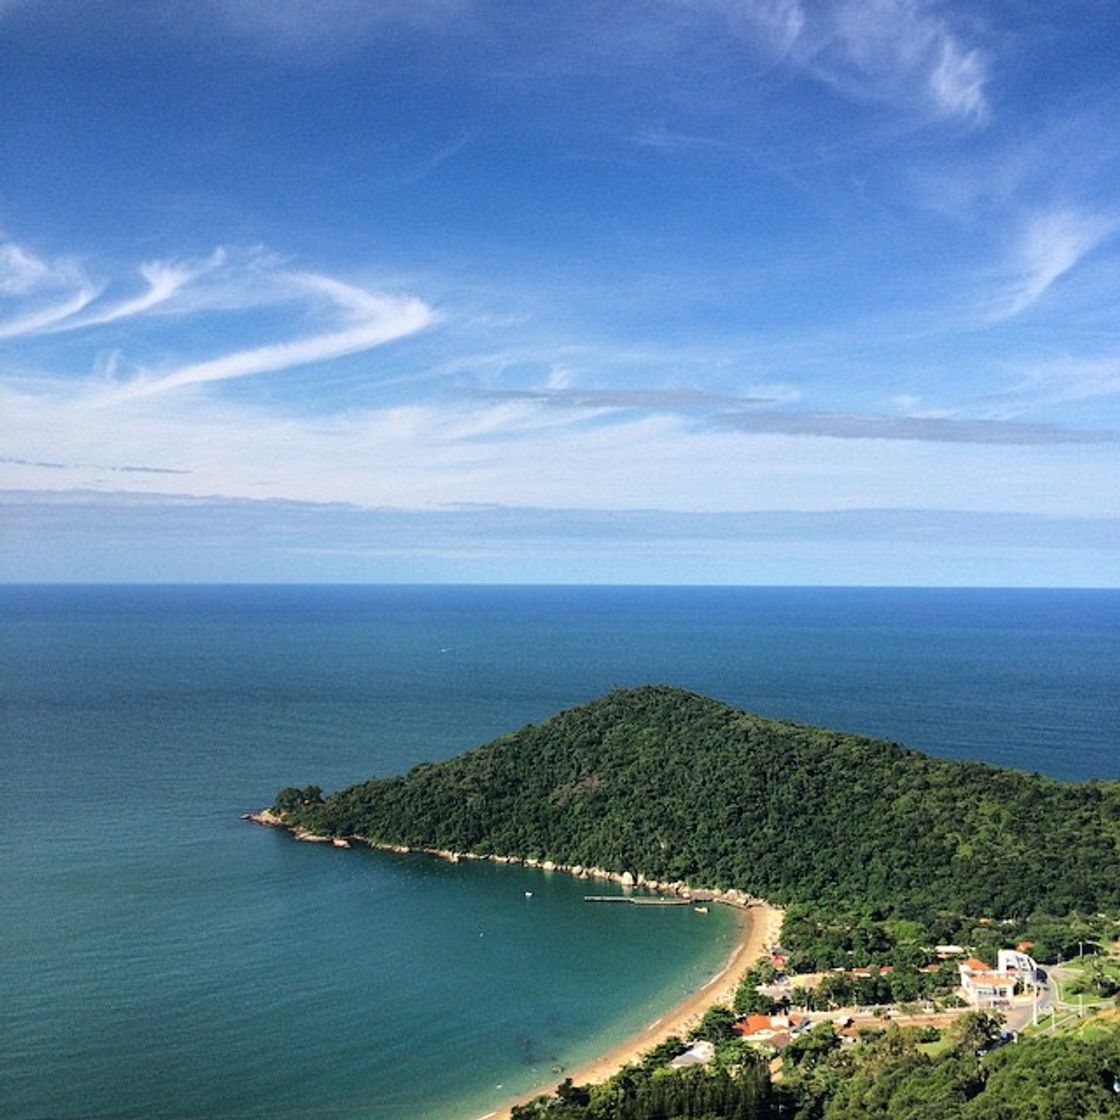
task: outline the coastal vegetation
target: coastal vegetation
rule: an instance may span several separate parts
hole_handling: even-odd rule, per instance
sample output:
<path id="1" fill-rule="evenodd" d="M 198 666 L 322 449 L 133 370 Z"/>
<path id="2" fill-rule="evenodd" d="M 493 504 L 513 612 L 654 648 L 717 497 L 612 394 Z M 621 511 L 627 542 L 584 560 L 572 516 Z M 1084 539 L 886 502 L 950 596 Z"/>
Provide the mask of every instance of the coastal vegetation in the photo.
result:
<path id="1" fill-rule="evenodd" d="M 711 1007 L 688 1039 L 671 1038 L 602 1084 L 561 1084 L 555 1092 L 513 1109 L 514 1120 L 765 1120 L 862 1120 L 873 1115 L 893 1120 L 1080 1120 L 1120 1116 L 1120 1023 L 1110 1011 L 1097 1015 L 1095 1031 L 1031 1036 L 1006 1047 L 999 1016 L 965 1012 L 946 1029 L 889 1027 L 842 1038 L 832 1023 L 802 1024 L 773 1068 L 735 1030 L 738 1015 L 922 1002 L 960 1007 L 954 958 L 965 950 L 994 960 L 998 949 L 1017 944 L 1043 962 L 1079 959 L 1071 980 L 1104 997 L 1120 980 L 1104 947 L 1115 937 L 1120 904 L 1120 781 L 1069 783 L 983 764 L 933 758 L 891 742 L 759 717 L 674 687 L 622 689 L 444 762 L 418 766 L 405 776 L 369 780 L 324 798 L 318 786 L 282 789 L 264 823 L 282 823 L 304 838 L 361 838 L 378 845 L 524 860 L 583 873 L 605 868 L 652 890 L 738 890 L 785 906 L 781 959 L 759 961 L 746 974 L 730 1007 Z M 696 1039 L 712 1046 L 709 1060 L 680 1068 L 671 1065 Z"/>
<path id="2" fill-rule="evenodd" d="M 620 690 L 444 762 L 420 765 L 405 776 L 366 781 L 323 799 L 294 798 L 294 789 L 273 809 L 309 832 L 488 855 L 509 855 L 630 872 L 647 880 L 744 890 L 777 903 L 809 905 L 835 927 L 850 922 L 852 949 L 862 937 L 868 955 L 918 922 L 928 938 L 958 931 L 962 920 L 1007 919 L 1022 923 L 1120 908 L 1120 782 L 1068 783 L 984 764 L 932 758 L 894 743 L 755 716 L 678 688 L 649 686 Z M 795 936 L 796 951 L 812 955 L 812 944 L 827 941 L 820 928 Z M 837 943 L 812 963 L 836 959 Z"/>
<path id="3" fill-rule="evenodd" d="M 1120 1117 L 1120 1091 L 1115 1080 L 1120 1067 L 1120 1019 L 1100 1017 L 1090 1021 L 1095 1028 L 1029 1036 L 1010 1046 L 1003 1041 L 999 1016 L 971 1012 L 954 1023 L 934 1053 L 922 1029 L 891 1027 L 865 1036 L 858 1045 L 844 1046 L 830 1024 L 823 1024 L 786 1048 L 774 1077 L 744 1046 L 738 1058 L 726 1049 L 709 1068 L 672 1069 L 661 1063 L 630 1066 L 602 1085 L 574 1086 L 566 1082 L 555 1095 L 545 1096 L 513 1109 L 513 1120 L 672 1120 L 688 1118 L 771 1120 L 863 1120 L 873 1117 L 889 1120 L 1103 1120 Z"/>
<path id="4" fill-rule="evenodd" d="M 804 903 L 788 905 L 782 935 L 789 972 L 799 973 L 874 965 L 925 965 L 936 959 L 930 948 L 937 945 L 967 946 L 978 957 L 994 959 L 999 949 L 1011 944 L 1024 944 L 1037 961 L 1048 964 L 1082 955 L 1098 953 L 1115 934 L 1115 926 L 1107 914 L 1075 911 L 1062 916 L 1037 910 L 1024 918 L 971 916 L 951 912 L 932 898 L 925 906 L 911 905 L 907 919 L 883 919 L 875 908 L 831 908 L 827 913 Z"/>
<path id="5" fill-rule="evenodd" d="M 626 1067 L 609 1080 L 599 1085 L 573 1086 L 569 1079 L 558 1087 L 555 1096 L 544 1096 L 512 1110 L 512 1120 L 659 1120 L 663 1118 L 718 1118 L 722 1120 L 758 1120 L 779 1114 L 773 1109 L 776 1101 L 767 1066 L 760 1056 L 741 1048 L 732 1060 L 721 1056 L 709 1067 L 693 1066 L 677 1070 L 666 1064 L 647 1063 Z"/>

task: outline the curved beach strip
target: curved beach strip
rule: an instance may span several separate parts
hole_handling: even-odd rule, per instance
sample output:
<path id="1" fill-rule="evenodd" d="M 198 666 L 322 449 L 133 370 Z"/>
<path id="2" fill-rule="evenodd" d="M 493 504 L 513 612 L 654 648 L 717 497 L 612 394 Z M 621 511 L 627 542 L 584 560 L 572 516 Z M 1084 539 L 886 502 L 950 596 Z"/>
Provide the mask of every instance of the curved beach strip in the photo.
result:
<path id="1" fill-rule="evenodd" d="M 589 1062 L 541 1081 L 537 1088 L 517 1098 L 504 1108 L 487 1113 L 479 1120 L 511 1120 L 511 1109 L 551 1090 L 567 1076 L 577 1085 L 604 1081 L 660 1043 L 675 1035 L 683 1038 L 701 1019 L 710 1006 L 731 1003 L 742 977 L 770 945 L 777 944 L 785 912 L 759 899 L 736 890 L 722 892 L 693 888 L 683 883 L 652 884 L 657 893 L 681 896 L 690 902 L 727 904 L 739 911 L 740 935 L 724 966 L 708 981 L 638 1033 Z M 630 875 L 518 857 L 487 855 L 422 847 L 423 853 L 457 863 L 463 859 L 514 863 L 527 868 L 576 874 L 581 878 L 604 879 L 631 887 L 636 880 Z M 298 841 L 331 843 L 332 837 L 313 834 L 267 809 L 245 814 L 244 819 L 266 826 L 286 830 Z M 354 835 L 346 837 L 347 842 L 358 841 L 376 849 L 397 853 L 410 853 L 411 848 Z M 638 885 L 648 885 L 640 877 Z"/>
<path id="2" fill-rule="evenodd" d="M 689 995 L 644 1029 L 588 1063 L 554 1076 L 552 1080 L 487 1116 L 487 1120 L 510 1120 L 512 1108 L 549 1091 L 567 1076 L 577 1085 L 606 1081 L 626 1065 L 637 1061 L 650 1049 L 674 1035 L 683 1037 L 697 1024 L 708 1009 L 718 1004 L 730 1004 L 743 976 L 760 957 L 768 946 L 777 942 L 784 912 L 765 903 L 757 902 L 740 913 L 740 935 L 732 952 L 721 970 L 699 989 Z"/>

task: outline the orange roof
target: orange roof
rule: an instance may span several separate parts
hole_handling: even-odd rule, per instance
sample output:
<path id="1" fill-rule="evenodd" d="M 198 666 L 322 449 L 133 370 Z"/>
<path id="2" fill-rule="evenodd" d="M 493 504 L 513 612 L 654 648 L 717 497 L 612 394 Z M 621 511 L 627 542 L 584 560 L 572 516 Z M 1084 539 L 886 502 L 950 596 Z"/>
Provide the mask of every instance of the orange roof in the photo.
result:
<path id="1" fill-rule="evenodd" d="M 1033 947 L 1033 942 L 1029 940 L 1025 940 L 1017 943 L 1016 950 L 1019 952 L 1026 952 Z"/>
<path id="2" fill-rule="evenodd" d="M 962 964 L 974 972 L 979 971 L 986 971 L 991 969 L 991 965 L 984 961 L 977 958 L 967 958 Z"/>
<path id="3" fill-rule="evenodd" d="M 751 1014 L 735 1025 L 734 1030 L 742 1036 L 749 1036 L 764 1031 L 775 1031 L 781 1029 L 785 1029 L 788 1025 L 798 1020 L 791 1020 L 784 1016 L 772 1016 L 764 1014 Z"/>
<path id="4" fill-rule="evenodd" d="M 753 1014 L 748 1016 L 734 1027 L 736 1032 L 742 1035 L 750 1035 L 760 1031 L 772 1029 L 770 1015 Z"/>

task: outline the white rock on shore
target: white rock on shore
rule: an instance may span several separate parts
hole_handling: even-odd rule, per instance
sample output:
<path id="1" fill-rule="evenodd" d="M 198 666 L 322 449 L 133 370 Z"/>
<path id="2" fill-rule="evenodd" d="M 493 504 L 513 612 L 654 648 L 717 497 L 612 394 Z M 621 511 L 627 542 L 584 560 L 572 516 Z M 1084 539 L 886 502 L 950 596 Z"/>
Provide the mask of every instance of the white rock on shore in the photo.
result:
<path id="1" fill-rule="evenodd" d="M 550 860 L 531 857 L 453 851 L 448 849 L 423 848 L 424 853 L 455 863 L 465 860 L 488 860 L 492 862 L 570 874 L 582 880 L 595 879 L 614 882 L 625 888 L 637 886 L 660 894 L 673 894 L 685 900 L 715 901 L 743 909 L 762 903 L 747 892 L 734 888 L 723 890 L 703 888 L 695 890 L 683 881 L 661 881 L 628 871 L 617 872 L 578 864 L 571 865 Z M 302 827 L 289 825 L 284 818 L 267 808 L 245 815 L 241 818 L 261 825 L 288 829 L 296 840 L 313 843 L 330 843 L 337 848 L 349 848 L 352 841 L 359 841 L 377 849 L 406 855 L 413 850 L 407 845 L 384 843 L 356 835 L 348 838 L 317 835 Z"/>

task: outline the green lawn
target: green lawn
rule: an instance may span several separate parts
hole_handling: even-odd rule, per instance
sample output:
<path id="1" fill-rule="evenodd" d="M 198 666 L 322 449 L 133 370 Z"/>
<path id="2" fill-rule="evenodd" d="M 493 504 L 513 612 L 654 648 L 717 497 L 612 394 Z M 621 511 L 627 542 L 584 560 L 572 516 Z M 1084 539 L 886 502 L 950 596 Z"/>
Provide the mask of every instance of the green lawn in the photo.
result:
<path id="1" fill-rule="evenodd" d="M 917 1044 L 917 1049 L 931 1058 L 935 1058 L 953 1045 L 951 1040 L 946 1033 L 941 1039 L 931 1042 Z"/>

